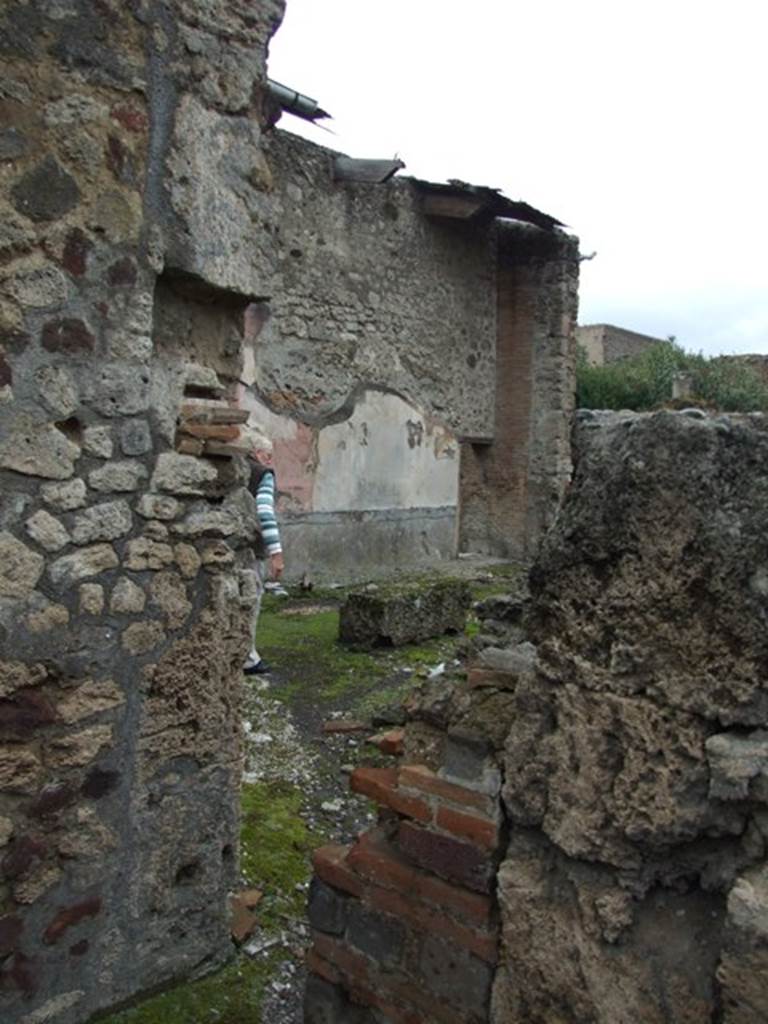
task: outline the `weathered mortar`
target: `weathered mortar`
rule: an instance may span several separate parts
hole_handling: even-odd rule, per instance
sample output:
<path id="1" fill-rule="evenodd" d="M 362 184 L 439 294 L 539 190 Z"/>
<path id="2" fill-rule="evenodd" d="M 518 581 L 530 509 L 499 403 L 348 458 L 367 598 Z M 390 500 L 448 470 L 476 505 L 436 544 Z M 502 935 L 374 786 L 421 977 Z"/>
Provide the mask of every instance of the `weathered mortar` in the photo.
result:
<path id="1" fill-rule="evenodd" d="M 146 989 L 219 962 L 229 951 L 226 899 L 236 879 L 240 664 L 246 646 L 249 595 L 240 593 L 234 554 L 253 538 L 236 496 L 237 470 L 231 463 L 176 455 L 173 450 L 177 410 L 195 362 L 194 379 L 235 381 L 242 365 L 242 312 L 254 296 L 250 254 L 232 240 L 252 231 L 241 196 L 259 145 L 258 107 L 266 43 L 281 15 L 281 3 L 5 4 L 0 23 L 0 181 L 0 657 L 0 954 L 3 1021 L 50 1020 L 70 1024 Z M 217 194 L 204 235 L 197 235 L 194 213 L 214 180 Z M 196 119 L 219 143 L 203 153 L 187 125 Z M 235 152 L 251 163 L 236 166 Z"/>

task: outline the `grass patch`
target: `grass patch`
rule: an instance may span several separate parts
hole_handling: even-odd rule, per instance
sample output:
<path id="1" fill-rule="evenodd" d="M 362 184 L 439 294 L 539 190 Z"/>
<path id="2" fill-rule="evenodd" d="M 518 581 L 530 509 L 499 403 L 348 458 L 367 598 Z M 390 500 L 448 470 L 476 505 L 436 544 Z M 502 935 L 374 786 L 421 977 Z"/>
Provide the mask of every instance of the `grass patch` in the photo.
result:
<path id="1" fill-rule="evenodd" d="M 246 887 L 260 889 L 265 893 L 256 915 L 266 931 L 278 929 L 285 917 L 301 916 L 306 897 L 296 886 L 310 879 L 309 853 L 324 838 L 308 831 L 301 816 L 302 794 L 298 788 L 281 782 L 243 784 L 242 792 L 241 871 Z"/>
<path id="2" fill-rule="evenodd" d="M 261 1007 L 265 989 L 278 961 L 285 957 L 278 950 L 260 960 L 252 960 L 240 954 L 235 961 L 216 973 L 193 982 L 188 982 L 148 1000 L 135 1007 L 101 1019 L 102 1024 L 262 1024 Z"/>

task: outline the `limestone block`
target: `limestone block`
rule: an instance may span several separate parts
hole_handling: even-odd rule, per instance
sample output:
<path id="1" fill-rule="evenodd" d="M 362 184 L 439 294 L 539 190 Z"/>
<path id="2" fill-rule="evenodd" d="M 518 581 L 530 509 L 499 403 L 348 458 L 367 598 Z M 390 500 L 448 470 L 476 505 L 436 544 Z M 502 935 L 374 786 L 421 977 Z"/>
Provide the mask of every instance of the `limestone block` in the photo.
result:
<path id="1" fill-rule="evenodd" d="M 48 264 L 19 271 L 13 277 L 11 291 L 15 299 L 23 306 L 34 308 L 43 308 L 60 305 L 66 301 L 68 291 L 66 277 L 58 268 L 53 265 Z"/>
<path id="2" fill-rule="evenodd" d="M 243 529 L 242 517 L 235 510 L 227 508 L 207 508 L 205 509 L 192 511 L 185 519 L 172 525 L 171 531 L 179 536 L 192 538 L 203 536 L 214 536 L 227 537 L 241 533 Z"/>
<path id="3" fill-rule="evenodd" d="M 136 241 L 141 220 L 141 208 L 137 196 L 130 196 L 116 190 L 111 190 L 101 193 L 89 213 L 87 225 L 95 231 L 103 232 L 108 240 L 113 243 L 132 242 Z"/>
<path id="4" fill-rule="evenodd" d="M 48 632 L 54 629 L 63 627 L 69 623 L 69 610 L 63 605 L 46 601 L 39 607 L 35 608 L 28 613 L 25 622 L 28 631 L 36 634 Z"/>
<path id="5" fill-rule="evenodd" d="M 196 457 L 172 452 L 159 454 L 151 484 L 152 489 L 182 495 L 202 495 L 206 493 L 206 486 L 214 483 L 217 479 L 217 471 L 212 464 Z"/>
<path id="6" fill-rule="evenodd" d="M 164 523 L 154 520 L 147 522 L 142 535 L 152 541 L 164 541 L 168 539 L 169 533 L 168 527 Z"/>
<path id="7" fill-rule="evenodd" d="M 7 697 L 19 689 L 37 686 L 47 678 L 47 671 L 44 665 L 40 663 L 28 663 L 16 661 L 0 661 L 0 698 Z"/>
<path id="8" fill-rule="evenodd" d="M 88 583 L 80 585 L 79 592 L 79 605 L 81 614 L 100 615 L 103 611 L 105 602 L 104 593 L 104 589 L 100 584 Z"/>
<path id="9" fill-rule="evenodd" d="M 84 452 L 95 457 L 106 459 L 110 459 L 113 454 L 113 447 L 111 427 L 103 425 L 92 425 L 85 428 L 83 435 L 83 448 Z"/>
<path id="10" fill-rule="evenodd" d="M 37 901 L 41 896 L 61 879 L 63 872 L 56 864 L 42 863 L 37 866 L 28 877 L 24 878 L 13 887 L 13 898 L 20 904 L 31 904 Z M 49 1005 L 55 1005 L 58 1001 L 53 999 Z"/>
<path id="11" fill-rule="evenodd" d="M 175 561 L 184 577 L 190 579 L 195 577 L 201 567 L 202 559 L 194 546 L 187 543 L 181 543 L 174 545 L 173 549 Z"/>
<path id="12" fill-rule="evenodd" d="M 70 538 L 68 532 L 61 522 L 44 510 L 40 510 L 26 521 L 25 528 L 30 537 L 48 551 L 53 552 L 61 549 L 69 542 Z"/>
<path id="13" fill-rule="evenodd" d="M 750 782 L 758 780 L 763 799 L 768 798 L 768 731 L 756 730 L 746 735 L 723 733 L 708 737 L 705 746 L 711 772 L 709 790 L 710 797 L 722 800 L 744 800 L 750 796 Z"/>
<path id="14" fill-rule="evenodd" d="M 30 424 L 25 427 L 22 423 L 17 429 L 10 431 L 8 437 L 0 443 L 0 468 L 10 469 L 26 475 L 61 480 L 67 479 L 74 474 L 74 464 L 80 453 L 80 449 L 52 424 Z"/>
<path id="15" fill-rule="evenodd" d="M 471 598 L 468 586 L 463 580 L 440 580 L 433 584 L 384 587 L 372 592 L 360 590 L 349 595 L 340 612 L 339 639 L 344 643 L 357 647 L 369 647 L 387 643 L 395 646 L 440 635 L 448 631 L 457 632 L 463 631 Z"/>
<path id="16" fill-rule="evenodd" d="M 152 602 L 160 608 L 167 616 L 167 624 L 169 629 L 178 629 L 186 620 L 192 608 L 187 596 L 186 587 L 180 575 L 172 571 L 164 571 L 154 576 L 150 584 L 150 590 L 152 597 Z"/>
<path id="17" fill-rule="evenodd" d="M 139 500 L 136 506 L 137 513 L 145 518 L 169 521 L 177 517 L 183 506 L 178 500 L 168 495 L 144 494 Z"/>
<path id="18" fill-rule="evenodd" d="M 141 537 L 127 542 L 123 567 L 133 571 L 158 570 L 172 563 L 175 558 L 173 548 L 168 544 Z"/>
<path id="19" fill-rule="evenodd" d="M 63 483 L 47 484 L 42 485 L 41 494 L 46 504 L 61 511 L 66 511 L 85 506 L 87 489 L 84 480 L 77 478 Z"/>
<path id="20" fill-rule="evenodd" d="M 8 791 L 28 794 L 36 789 L 42 775 L 42 765 L 33 750 L 20 744 L 0 744 L 0 788 Z"/>
<path id="21" fill-rule="evenodd" d="M 118 563 L 118 559 L 112 547 L 107 544 L 98 544 L 57 559 L 49 568 L 49 574 L 54 584 L 61 586 L 69 586 L 79 581 L 116 567 Z"/>
<path id="22" fill-rule="evenodd" d="M 43 366 L 34 374 L 40 400 L 44 407 L 55 416 L 63 419 L 71 416 L 77 409 L 79 402 L 79 397 L 75 383 L 71 375 L 65 368 L 56 366 Z"/>
<path id="23" fill-rule="evenodd" d="M 140 462 L 127 460 L 118 462 L 111 462 L 89 473 L 88 478 L 89 486 L 95 490 L 105 492 L 130 492 L 138 489 L 142 480 L 148 476 L 146 467 Z"/>
<path id="24" fill-rule="evenodd" d="M 108 725 L 96 725 L 77 733 L 59 737 L 51 740 L 46 753 L 46 762 L 56 768 L 82 767 L 90 763 L 104 747 L 111 745 L 112 741 L 112 727 Z"/>
<path id="25" fill-rule="evenodd" d="M 149 405 L 150 385 L 149 371 L 142 367 L 128 366 L 121 363 L 105 363 L 99 365 L 98 372 L 83 388 L 83 398 L 96 410 L 109 417 L 134 414 L 145 412 Z"/>
<path id="26" fill-rule="evenodd" d="M 88 679 L 75 689 L 67 692 L 66 696 L 57 704 L 57 711 L 60 718 L 67 724 L 78 722 L 95 714 L 114 709 L 124 703 L 124 697 L 118 686 L 111 680 L 96 681 Z"/>
<path id="27" fill-rule="evenodd" d="M 234 564 L 234 553 L 224 540 L 209 543 L 204 546 L 201 552 L 201 561 L 203 566 L 207 571 L 212 572 L 217 571 L 222 568 L 230 566 Z"/>
<path id="28" fill-rule="evenodd" d="M 43 571 L 45 560 L 43 556 L 33 551 L 5 530 L 0 535 L 0 597 L 17 598 L 25 598 L 32 594 Z"/>
<path id="29" fill-rule="evenodd" d="M 72 93 L 59 99 L 50 102 L 45 105 L 43 115 L 44 123 L 50 128 L 73 125 L 77 125 L 91 121 L 106 122 L 109 115 L 109 108 L 94 97 L 84 93 Z"/>
<path id="30" fill-rule="evenodd" d="M 145 608 L 146 596 L 143 589 L 127 577 L 122 577 L 116 583 L 110 599 L 110 611 L 117 613 L 140 613 Z"/>
<path id="31" fill-rule="evenodd" d="M 121 645 L 130 655 L 139 655 L 148 652 L 160 644 L 165 638 L 165 632 L 161 623 L 156 621 L 135 622 L 123 632 L 121 639 Z"/>
<path id="32" fill-rule="evenodd" d="M 128 533 L 132 526 L 132 513 L 127 501 L 121 499 L 96 505 L 77 515 L 72 526 L 72 539 L 75 544 L 86 544 L 101 540 L 114 540 Z"/>

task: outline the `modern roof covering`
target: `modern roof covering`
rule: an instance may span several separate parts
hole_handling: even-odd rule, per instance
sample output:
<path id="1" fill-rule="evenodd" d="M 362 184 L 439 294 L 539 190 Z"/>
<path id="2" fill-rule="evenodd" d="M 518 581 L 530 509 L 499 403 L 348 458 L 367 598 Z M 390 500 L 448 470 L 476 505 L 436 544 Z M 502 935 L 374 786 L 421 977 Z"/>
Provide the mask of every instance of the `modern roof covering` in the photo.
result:
<path id="1" fill-rule="evenodd" d="M 512 219 L 532 224 L 548 231 L 564 225 L 557 219 L 536 209 L 523 201 L 513 201 L 502 195 L 500 190 L 482 186 L 475 186 L 461 181 L 450 181 L 445 185 L 412 178 L 414 186 L 424 194 L 423 209 L 428 216 L 459 219 L 467 221 L 483 218 L 501 218 Z"/>

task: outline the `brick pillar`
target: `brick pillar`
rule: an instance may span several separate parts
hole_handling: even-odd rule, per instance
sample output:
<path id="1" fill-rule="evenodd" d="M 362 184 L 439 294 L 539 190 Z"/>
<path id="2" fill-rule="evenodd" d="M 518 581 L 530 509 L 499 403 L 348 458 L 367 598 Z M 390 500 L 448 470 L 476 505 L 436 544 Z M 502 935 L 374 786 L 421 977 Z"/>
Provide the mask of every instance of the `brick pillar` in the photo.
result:
<path id="1" fill-rule="evenodd" d="M 497 277 L 497 337 L 494 436 L 492 444 L 463 443 L 460 482 L 460 548 L 506 557 L 524 557 L 531 553 L 554 514 L 570 472 L 570 426 L 575 387 L 575 341 L 578 272 L 577 241 L 568 237 L 518 225 L 501 228 Z"/>
<path id="2" fill-rule="evenodd" d="M 309 977 L 305 1002 L 306 1024 L 354 1024 L 375 1019 L 364 1008 L 381 1012 L 393 1024 L 478 1024 L 488 1019 L 490 992 L 497 955 L 498 929 L 493 889 L 500 844 L 500 809 L 497 786 L 492 794 L 445 778 L 423 766 L 392 768 L 357 768 L 351 779 L 352 789 L 375 800 L 382 808 L 380 826 L 360 836 L 352 846 L 327 846 L 315 851 L 309 910 L 314 942 L 308 956 Z"/>

